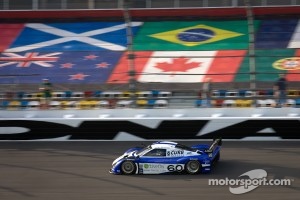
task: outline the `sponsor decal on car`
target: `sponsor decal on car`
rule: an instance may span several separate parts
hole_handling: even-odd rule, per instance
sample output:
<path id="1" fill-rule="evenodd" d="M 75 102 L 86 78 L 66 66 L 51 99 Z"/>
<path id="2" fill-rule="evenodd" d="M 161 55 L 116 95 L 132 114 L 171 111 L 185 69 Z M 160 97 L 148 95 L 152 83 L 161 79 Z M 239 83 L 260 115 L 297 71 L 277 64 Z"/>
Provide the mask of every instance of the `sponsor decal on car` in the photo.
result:
<path id="1" fill-rule="evenodd" d="M 180 172 L 184 170 L 184 165 L 182 164 L 165 164 L 147 163 L 140 163 L 139 166 L 139 172 L 145 174 L 152 174 L 163 173 L 176 172 Z"/>
<path id="2" fill-rule="evenodd" d="M 147 163 L 140 163 L 139 166 L 139 173 L 148 174 L 150 174 L 163 173 L 167 171 L 165 166 L 164 165 L 164 164 Z"/>
<path id="3" fill-rule="evenodd" d="M 167 151 L 167 157 L 177 157 L 184 156 L 184 151 L 182 150 L 170 150 L 172 151 Z"/>
<path id="4" fill-rule="evenodd" d="M 174 172 L 180 172 L 184 170 L 184 166 L 180 164 L 176 164 L 172 165 L 168 165 L 167 169 L 169 170 L 167 171 Z"/>
<path id="5" fill-rule="evenodd" d="M 148 164 L 146 163 L 142 166 L 144 166 L 144 169 L 164 169 L 164 165 L 160 164 Z"/>

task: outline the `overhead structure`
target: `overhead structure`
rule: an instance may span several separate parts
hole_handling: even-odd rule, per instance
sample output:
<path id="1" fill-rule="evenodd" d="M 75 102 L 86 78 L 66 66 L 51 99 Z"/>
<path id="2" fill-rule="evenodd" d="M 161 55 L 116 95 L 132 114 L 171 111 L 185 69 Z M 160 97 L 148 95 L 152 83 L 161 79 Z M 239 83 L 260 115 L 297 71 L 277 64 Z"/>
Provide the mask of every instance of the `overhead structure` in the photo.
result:
<path id="1" fill-rule="evenodd" d="M 248 50 L 249 62 L 249 67 L 250 85 L 250 89 L 255 90 L 256 88 L 256 73 L 255 50 L 255 40 L 254 19 L 252 9 L 250 2 L 250 0 L 245 0 L 246 11 L 247 17 L 248 26 L 249 42 Z"/>
<path id="2" fill-rule="evenodd" d="M 135 57 L 133 49 L 133 42 L 132 23 L 129 9 L 130 7 L 130 0 L 124 0 L 123 9 L 123 13 L 126 26 L 127 47 L 127 52 L 128 68 L 129 84 L 128 82 L 129 88 L 130 93 L 131 91 L 131 97 L 134 102 L 135 98 L 136 88 L 136 73 L 134 61 Z"/>

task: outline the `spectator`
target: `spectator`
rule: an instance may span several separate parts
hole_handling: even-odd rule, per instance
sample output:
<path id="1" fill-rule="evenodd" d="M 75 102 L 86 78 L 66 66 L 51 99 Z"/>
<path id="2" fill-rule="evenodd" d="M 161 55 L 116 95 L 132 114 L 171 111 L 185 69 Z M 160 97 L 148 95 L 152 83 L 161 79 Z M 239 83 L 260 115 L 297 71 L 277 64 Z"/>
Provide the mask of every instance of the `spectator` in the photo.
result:
<path id="1" fill-rule="evenodd" d="M 274 86 L 274 94 L 277 101 L 277 106 L 280 107 L 284 106 L 286 102 L 286 93 L 287 85 L 287 81 L 284 74 L 280 74 L 280 76 L 278 80 L 276 82 Z"/>
<path id="2" fill-rule="evenodd" d="M 51 101 L 52 93 L 52 83 L 48 80 L 50 79 L 44 78 L 46 79 L 43 79 L 41 84 L 39 88 L 39 89 L 42 93 L 41 104 L 41 108 L 46 109 L 50 108 L 49 107 L 50 101 Z"/>
<path id="3" fill-rule="evenodd" d="M 211 105 L 211 78 L 206 78 L 204 82 L 203 81 L 202 90 L 202 94 L 203 106 L 208 107 L 212 106 Z"/>

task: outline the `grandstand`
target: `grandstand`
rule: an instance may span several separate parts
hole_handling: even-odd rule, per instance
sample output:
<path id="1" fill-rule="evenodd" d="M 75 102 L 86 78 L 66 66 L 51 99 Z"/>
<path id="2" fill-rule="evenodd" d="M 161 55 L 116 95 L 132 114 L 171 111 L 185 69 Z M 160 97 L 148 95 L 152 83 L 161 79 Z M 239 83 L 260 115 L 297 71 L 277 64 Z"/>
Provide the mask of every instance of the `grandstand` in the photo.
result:
<path id="1" fill-rule="evenodd" d="M 236 0 L 220 1 L 172 0 L 160 2 L 155 0 L 133 1 L 78 1 L 71 3 L 67 1 L 24 1 L 10 0 L 2 2 L 0 17 L 3 21 L 0 27 L 1 56 L 0 61 L 0 86 L 2 105 L 11 109 L 28 107 L 28 102 L 33 101 L 31 107 L 37 106 L 39 97 L 38 88 L 42 78 L 49 78 L 54 85 L 54 97 L 53 107 L 57 107 L 57 103 L 84 109 L 116 106 L 125 107 L 131 102 L 123 100 L 129 92 L 131 100 L 137 103 L 138 107 L 145 108 L 145 103 L 149 107 L 155 107 L 155 100 L 167 100 L 158 95 L 167 91 L 168 101 L 159 106 L 192 107 L 201 105 L 201 97 L 199 93 L 203 80 L 209 76 L 212 80 L 214 107 L 225 106 L 275 106 L 269 101 L 273 98 L 271 90 L 279 74 L 284 73 L 289 81 L 288 106 L 300 106 L 300 57 L 300 23 L 299 18 L 300 8 L 298 0 L 284 1 L 246 1 Z M 113 95 L 106 98 L 105 94 Z M 141 92 L 147 96 L 141 97 Z"/>

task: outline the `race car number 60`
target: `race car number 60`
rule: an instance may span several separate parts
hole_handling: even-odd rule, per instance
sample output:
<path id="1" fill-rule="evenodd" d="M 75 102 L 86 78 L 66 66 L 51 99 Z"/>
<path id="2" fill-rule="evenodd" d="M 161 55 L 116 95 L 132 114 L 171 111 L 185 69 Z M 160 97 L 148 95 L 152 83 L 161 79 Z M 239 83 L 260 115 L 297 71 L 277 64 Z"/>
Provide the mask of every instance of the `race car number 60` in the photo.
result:
<path id="1" fill-rule="evenodd" d="M 180 165 L 168 165 L 167 167 L 168 171 L 172 172 L 177 171 L 179 172 L 183 170 L 183 167 Z"/>

